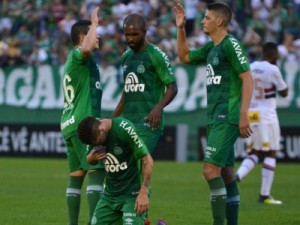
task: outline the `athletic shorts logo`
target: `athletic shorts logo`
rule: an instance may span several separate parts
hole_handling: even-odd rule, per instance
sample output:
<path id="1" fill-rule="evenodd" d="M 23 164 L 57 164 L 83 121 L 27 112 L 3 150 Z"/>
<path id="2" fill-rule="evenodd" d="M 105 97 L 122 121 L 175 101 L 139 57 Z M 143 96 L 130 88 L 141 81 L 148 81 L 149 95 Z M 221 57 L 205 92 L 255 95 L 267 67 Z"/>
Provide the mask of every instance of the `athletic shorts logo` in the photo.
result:
<path id="1" fill-rule="evenodd" d="M 110 153 L 107 153 L 107 155 L 105 161 L 105 169 L 108 173 L 109 172 L 113 173 L 118 172 L 122 170 L 126 170 L 128 167 L 126 162 L 120 163 L 116 157 Z"/>
<path id="2" fill-rule="evenodd" d="M 130 218 L 126 218 L 125 220 L 125 224 L 128 225 L 132 225 L 134 220 Z"/>
<path id="3" fill-rule="evenodd" d="M 144 92 L 145 86 L 145 84 L 140 84 L 138 78 L 135 73 L 131 72 L 126 77 L 125 82 L 124 91 L 128 93 L 129 92 Z"/>

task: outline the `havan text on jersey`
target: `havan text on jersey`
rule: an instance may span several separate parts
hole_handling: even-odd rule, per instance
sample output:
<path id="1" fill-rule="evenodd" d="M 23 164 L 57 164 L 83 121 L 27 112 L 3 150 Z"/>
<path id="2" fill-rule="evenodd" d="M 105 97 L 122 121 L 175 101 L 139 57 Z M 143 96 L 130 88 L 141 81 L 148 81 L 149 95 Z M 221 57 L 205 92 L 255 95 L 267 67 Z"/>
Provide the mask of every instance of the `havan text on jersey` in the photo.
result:
<path id="1" fill-rule="evenodd" d="M 138 137 L 136 132 L 130 124 L 127 123 L 129 122 L 123 121 L 122 121 L 119 126 L 123 128 L 124 128 L 125 131 L 129 134 L 131 138 L 138 147 L 139 148 L 141 148 L 143 145 L 141 141 Z"/>

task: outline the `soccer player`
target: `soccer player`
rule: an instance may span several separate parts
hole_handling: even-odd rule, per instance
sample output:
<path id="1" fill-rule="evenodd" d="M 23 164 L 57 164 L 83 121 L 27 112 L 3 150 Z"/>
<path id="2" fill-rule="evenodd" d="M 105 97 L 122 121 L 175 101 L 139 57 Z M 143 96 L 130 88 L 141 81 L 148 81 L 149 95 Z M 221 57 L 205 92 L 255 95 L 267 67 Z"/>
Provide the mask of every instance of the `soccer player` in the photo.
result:
<path id="1" fill-rule="evenodd" d="M 183 6 L 179 3 L 176 4 L 175 9 L 177 32 L 177 45 L 180 62 L 197 64 L 206 63 L 207 72 L 206 76 L 207 94 L 207 111 L 208 115 L 207 134 L 207 146 L 205 152 L 203 167 L 203 172 L 210 189 L 210 199 L 214 225 L 221 225 L 225 224 L 225 216 L 229 225 L 234 225 L 238 224 L 238 212 L 240 197 L 238 187 L 234 177 L 234 144 L 239 135 L 243 137 L 248 137 L 251 133 L 250 124 L 247 112 L 249 107 L 252 93 L 252 79 L 247 56 L 243 48 L 237 39 L 227 33 L 227 27 L 231 20 L 232 14 L 230 8 L 225 4 L 220 2 L 207 5 L 205 16 L 202 22 L 204 32 L 213 40 L 206 44 L 201 48 L 190 51 L 184 29 L 186 17 Z"/>
<path id="2" fill-rule="evenodd" d="M 81 189 L 86 173 L 88 177 L 87 192 L 87 198 L 90 217 L 91 218 L 102 191 L 102 185 L 105 173 L 104 166 L 100 163 L 96 165 L 90 165 L 86 159 L 86 154 L 87 146 L 80 141 L 77 134 L 77 126 L 82 119 L 89 115 L 100 116 L 102 92 L 99 71 L 95 61 L 92 55 L 93 49 L 99 49 L 100 38 L 96 34 L 96 28 L 98 24 L 98 8 L 95 8 L 91 16 L 91 21 L 87 20 L 80 20 L 73 25 L 71 31 L 71 39 L 74 45 L 74 49 L 70 53 L 64 67 L 63 85 L 64 95 L 64 107 L 61 118 L 61 129 L 67 148 L 67 156 L 69 171 L 69 180 L 66 192 L 69 225 L 77 225 L 80 207 L 81 197 Z"/>
<path id="3" fill-rule="evenodd" d="M 121 62 L 123 70 L 124 86 L 121 98 L 118 105 L 113 113 L 113 117 L 117 117 L 123 113 L 123 117 L 129 119 L 135 126 L 140 136 L 145 142 L 150 153 L 153 153 L 155 147 L 159 139 L 163 133 L 164 124 L 163 109 L 173 100 L 177 93 L 177 87 L 172 67 L 167 55 L 160 49 L 146 40 L 146 23 L 144 18 L 138 14 L 130 14 L 124 19 L 123 28 L 126 41 L 129 48 L 122 56 Z"/>
<path id="4" fill-rule="evenodd" d="M 100 160 L 104 160 L 106 175 L 104 192 L 96 207 L 92 220 L 92 225 L 123 224 L 144 225 L 144 216 L 149 207 L 149 200 L 148 195 L 149 187 L 152 175 L 153 160 L 145 144 L 138 134 L 134 125 L 127 119 L 120 117 L 100 120 L 94 117 L 87 117 L 81 121 L 78 127 L 78 131 L 79 137 L 83 143 L 93 146 L 104 145 L 107 150 L 104 152 L 102 147 L 99 152 L 97 149 L 91 151 L 87 156 L 89 163 L 96 163 Z"/>
<path id="5" fill-rule="evenodd" d="M 251 137 L 247 139 L 247 147 L 250 152 L 247 158 L 243 160 L 243 161 L 236 173 L 236 177 L 238 181 L 244 178 L 255 166 L 260 160 L 263 160 L 262 171 L 261 170 L 262 180 L 258 202 L 268 204 L 279 205 L 283 202 L 273 199 L 270 195 L 276 164 L 276 153 L 280 148 L 280 128 L 276 108 L 276 91 L 283 97 L 288 96 L 288 89 L 287 85 L 283 79 L 280 71 L 276 64 L 276 62 L 279 56 L 276 43 L 268 42 L 262 46 L 262 60 L 253 62 L 250 66 L 252 75 L 254 82 L 254 88 L 249 112 L 249 116 L 253 133 Z"/>

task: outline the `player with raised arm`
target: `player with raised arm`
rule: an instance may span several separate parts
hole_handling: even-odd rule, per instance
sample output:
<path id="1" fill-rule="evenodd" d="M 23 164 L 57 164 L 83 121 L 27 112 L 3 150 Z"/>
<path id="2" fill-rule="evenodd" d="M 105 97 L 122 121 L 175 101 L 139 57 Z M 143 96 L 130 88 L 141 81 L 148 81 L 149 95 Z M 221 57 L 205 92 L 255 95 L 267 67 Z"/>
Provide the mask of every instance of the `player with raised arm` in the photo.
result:
<path id="1" fill-rule="evenodd" d="M 178 2 L 175 7 L 177 34 L 177 46 L 179 58 L 181 62 L 186 63 L 198 64 L 205 63 L 207 70 L 206 76 L 207 96 L 207 112 L 208 116 L 207 129 L 207 146 L 205 152 L 203 167 L 204 175 L 210 189 L 210 199 L 214 225 L 225 225 L 225 216 L 229 225 L 238 225 L 238 213 L 240 198 L 238 187 L 234 177 L 234 163 L 235 159 L 234 150 L 234 144 L 239 135 L 246 137 L 250 136 L 251 132 L 249 119 L 247 115 L 252 93 L 252 79 L 248 59 L 244 49 L 238 40 L 229 34 L 227 29 L 232 17 L 232 13 L 229 7 L 224 3 L 219 2 L 207 5 L 205 16 L 202 22 L 203 30 L 212 40 L 200 48 L 190 51 L 187 40 L 185 30 L 186 15 L 183 6 Z"/>
<path id="2" fill-rule="evenodd" d="M 100 73 L 92 54 L 95 49 L 99 49 L 100 38 L 96 33 L 96 29 L 98 25 L 98 12 L 99 8 L 97 6 L 92 13 L 91 17 L 91 21 L 87 20 L 81 20 L 75 23 L 71 29 L 71 39 L 75 48 L 69 54 L 64 67 L 63 85 L 64 95 L 64 106 L 61 118 L 61 130 L 66 144 L 68 165 L 69 169 L 69 181 L 66 193 L 68 212 L 69 225 L 78 225 L 78 221 L 81 199 L 81 191 L 86 173 L 88 177 L 87 189 L 86 191 L 90 218 L 89 223 L 97 203 L 102 193 L 102 185 L 105 173 L 103 164 L 91 165 L 86 161 L 86 151 L 88 146 L 80 141 L 77 134 L 77 126 L 82 119 L 89 115 L 100 116 L 101 108 L 102 89 L 100 79 Z"/>

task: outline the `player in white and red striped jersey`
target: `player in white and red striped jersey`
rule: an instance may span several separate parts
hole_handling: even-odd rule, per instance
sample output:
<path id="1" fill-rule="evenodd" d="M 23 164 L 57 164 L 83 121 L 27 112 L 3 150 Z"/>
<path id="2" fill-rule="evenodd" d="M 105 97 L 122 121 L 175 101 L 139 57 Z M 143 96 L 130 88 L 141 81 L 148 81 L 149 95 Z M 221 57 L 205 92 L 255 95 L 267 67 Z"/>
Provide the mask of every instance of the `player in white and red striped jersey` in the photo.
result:
<path id="1" fill-rule="evenodd" d="M 278 57 L 277 44 L 270 42 L 268 42 L 263 45 L 263 57 L 261 61 L 255 61 L 250 65 L 252 77 L 254 82 L 254 88 L 251 103 L 249 110 L 249 116 L 251 124 L 251 128 L 253 132 L 250 138 L 247 139 L 247 149 L 249 153 L 248 157 L 243 161 L 236 174 L 237 181 L 243 179 L 254 167 L 260 160 L 263 160 L 262 171 L 262 180 L 259 199 L 258 202 L 268 204 L 280 205 L 283 202 L 273 199 L 270 195 L 271 188 L 273 181 L 274 173 L 276 165 L 276 153 L 280 148 L 280 128 L 276 108 L 276 95 L 278 92 L 280 96 L 285 97 L 288 95 L 288 89 L 287 85 L 283 79 L 280 71 L 276 64 Z"/>

